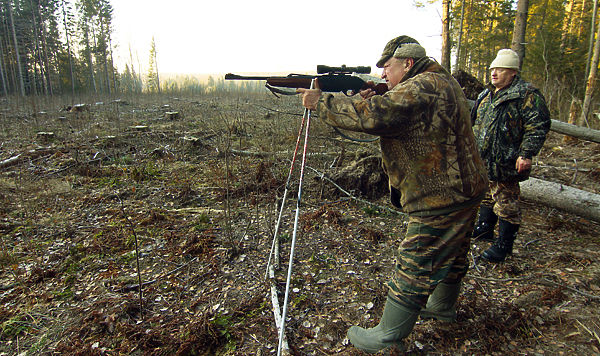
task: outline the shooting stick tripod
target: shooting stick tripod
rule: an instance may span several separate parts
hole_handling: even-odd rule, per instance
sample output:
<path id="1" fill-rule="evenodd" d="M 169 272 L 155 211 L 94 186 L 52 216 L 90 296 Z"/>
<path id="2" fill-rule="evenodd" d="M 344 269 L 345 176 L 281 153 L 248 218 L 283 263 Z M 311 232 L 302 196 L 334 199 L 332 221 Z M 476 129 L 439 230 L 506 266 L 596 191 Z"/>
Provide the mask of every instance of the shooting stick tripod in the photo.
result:
<path id="1" fill-rule="evenodd" d="M 296 145 L 282 200 L 278 218 L 275 230 L 268 262 L 267 267 L 266 278 L 269 271 L 273 271 L 271 261 L 276 248 L 280 224 L 292 176 L 303 131 L 305 132 L 302 159 L 299 180 L 298 193 L 295 216 L 293 234 L 291 244 L 286 283 L 286 287 L 283 307 L 279 323 L 277 323 L 278 305 L 273 305 L 276 312 L 275 318 L 279 332 L 279 342 L 277 355 L 280 356 L 281 354 L 285 336 L 285 321 L 288 303 L 294 253 L 298 227 L 299 215 L 302 192 L 302 186 L 307 153 L 307 147 L 311 115 L 311 111 L 305 108 L 297 139 Z M 314 80 L 313 78 L 310 88 L 314 88 Z M 275 253 L 278 255 L 278 251 Z M 278 256 L 276 258 L 278 262 Z"/>

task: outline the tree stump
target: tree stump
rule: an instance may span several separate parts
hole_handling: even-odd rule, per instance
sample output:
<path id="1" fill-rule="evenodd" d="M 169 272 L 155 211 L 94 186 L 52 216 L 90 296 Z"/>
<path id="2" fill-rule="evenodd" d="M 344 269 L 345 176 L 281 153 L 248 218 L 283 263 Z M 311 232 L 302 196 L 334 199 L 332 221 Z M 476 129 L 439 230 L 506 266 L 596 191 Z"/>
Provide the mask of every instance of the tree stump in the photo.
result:
<path id="1" fill-rule="evenodd" d="M 54 132 L 38 132 L 37 135 L 38 139 L 43 142 L 48 142 L 53 139 L 55 138 L 55 136 Z"/>
<path id="2" fill-rule="evenodd" d="M 166 112 L 164 115 L 165 119 L 174 120 L 176 120 L 180 118 L 180 116 L 179 112 Z"/>

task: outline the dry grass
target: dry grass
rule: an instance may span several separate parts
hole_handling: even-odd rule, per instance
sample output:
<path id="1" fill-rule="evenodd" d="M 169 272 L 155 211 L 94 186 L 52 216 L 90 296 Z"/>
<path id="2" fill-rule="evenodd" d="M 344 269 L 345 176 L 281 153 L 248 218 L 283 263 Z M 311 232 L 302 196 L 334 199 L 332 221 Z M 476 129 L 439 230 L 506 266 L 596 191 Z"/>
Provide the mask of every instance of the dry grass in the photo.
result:
<path id="1" fill-rule="evenodd" d="M 69 100 L 38 98 L 35 104 L 5 98 L 1 120 L 0 174 L 0 354 L 9 355 L 122 355 L 269 354 L 276 348 L 277 338 L 267 283 L 263 280 L 276 217 L 301 119 L 298 98 L 276 99 L 268 95 L 239 97 L 225 95 L 192 98 L 140 97 L 78 100 L 89 105 L 91 110 L 70 114 L 60 110 L 74 103 Z M 431 321 L 420 322 L 409 340 L 409 351 L 416 355 L 593 355 L 598 353 L 598 295 L 600 288 L 598 225 L 548 208 L 525 205 L 526 221 L 513 257 L 500 266 L 482 264 L 475 258 L 459 304 L 459 323 L 452 325 Z M 403 218 L 386 210 L 339 198 L 343 193 L 308 170 L 302 202 L 301 226 L 293 273 L 287 337 L 294 355 L 362 355 L 344 340 L 349 325 L 371 326 L 377 324 L 385 296 L 385 283 L 393 267 L 395 251 L 404 230 Z M 332 176 L 378 148 L 376 143 L 358 145 L 338 140 L 329 128 L 313 120 L 309 147 L 311 168 Z M 282 228 L 282 261 L 286 261 L 292 231 L 297 181 L 294 177 Z M 558 170 L 539 172 L 558 181 L 574 181 L 593 191 L 599 184 L 593 172 L 573 178 Z M 575 144 L 560 152 L 568 160 L 569 154 L 598 158 L 598 145 Z M 285 267 L 275 275 L 281 291 L 285 290 Z M 332 164 L 344 149 L 346 160 L 342 168 Z M 368 199 L 385 207 L 388 198 L 374 195 Z M 478 242 L 473 245 L 474 257 L 487 245 Z M 165 112 L 180 112 L 178 119 L 165 118 Z M 142 297 L 140 303 L 138 273 L 142 276 Z M 38 136 L 37 132 L 53 132 L 54 136 Z M 550 146 L 543 153 L 549 158 L 553 151 Z"/>

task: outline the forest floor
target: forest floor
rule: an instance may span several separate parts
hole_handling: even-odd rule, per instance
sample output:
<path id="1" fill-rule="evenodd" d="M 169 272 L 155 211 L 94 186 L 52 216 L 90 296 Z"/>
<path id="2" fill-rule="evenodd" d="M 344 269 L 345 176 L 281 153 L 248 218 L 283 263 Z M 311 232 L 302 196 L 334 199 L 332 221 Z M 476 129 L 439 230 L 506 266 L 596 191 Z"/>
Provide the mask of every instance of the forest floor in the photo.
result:
<path id="1" fill-rule="evenodd" d="M 86 101 L 87 109 L 74 113 L 65 111 L 67 102 L 39 101 L 35 105 L 2 99 L 0 161 L 0 355 L 276 355 L 278 336 L 272 304 L 271 284 L 277 287 L 279 305 L 283 303 L 297 199 L 298 175 L 292 177 L 279 235 L 281 266 L 272 280 L 265 278 L 277 217 L 303 112 L 298 99 L 256 95 L 187 98 L 149 97 L 113 98 L 102 102 Z M 386 286 L 406 224 L 406 217 L 392 210 L 385 193 L 385 177 L 367 157 L 378 154 L 378 143 L 355 143 L 344 140 L 317 120 L 312 120 L 304 180 L 287 311 L 286 336 L 292 355 L 364 355 L 347 342 L 346 331 L 351 325 L 376 326 L 385 303 Z M 457 306 L 459 319 L 454 324 L 421 319 L 407 341 L 408 355 L 600 355 L 600 224 L 524 200 L 524 221 L 512 256 L 503 264 L 488 264 L 476 257 L 490 244 L 473 242 L 470 270 Z M 563 136 L 552 132 L 534 167 L 532 176 L 600 194 L 600 145 L 582 141 L 563 142 Z M 336 176 L 339 188 L 330 183 Z M 359 199 L 351 199 L 340 188 Z"/>

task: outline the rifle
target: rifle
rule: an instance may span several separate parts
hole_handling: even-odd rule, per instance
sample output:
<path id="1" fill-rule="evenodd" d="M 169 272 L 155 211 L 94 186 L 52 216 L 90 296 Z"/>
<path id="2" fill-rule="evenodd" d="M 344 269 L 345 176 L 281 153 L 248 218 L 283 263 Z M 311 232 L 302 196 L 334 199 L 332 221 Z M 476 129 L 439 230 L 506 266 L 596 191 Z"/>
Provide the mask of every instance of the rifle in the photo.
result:
<path id="1" fill-rule="evenodd" d="M 275 95 L 279 94 L 286 95 L 296 95 L 296 91 L 285 90 L 279 88 L 310 88 L 312 79 L 317 79 L 321 90 L 328 92 L 342 92 L 347 95 L 349 91 L 356 93 L 361 90 L 371 88 L 379 95 L 383 95 L 388 89 L 386 83 L 380 79 L 368 75 L 371 71 L 371 67 L 367 66 L 349 67 L 343 65 L 340 67 L 333 67 L 322 65 L 317 65 L 317 75 L 291 74 L 287 76 L 243 76 L 230 73 L 225 75 L 225 80 L 266 80 L 266 87 Z M 372 81 L 376 84 L 370 87 L 366 81 Z"/>

